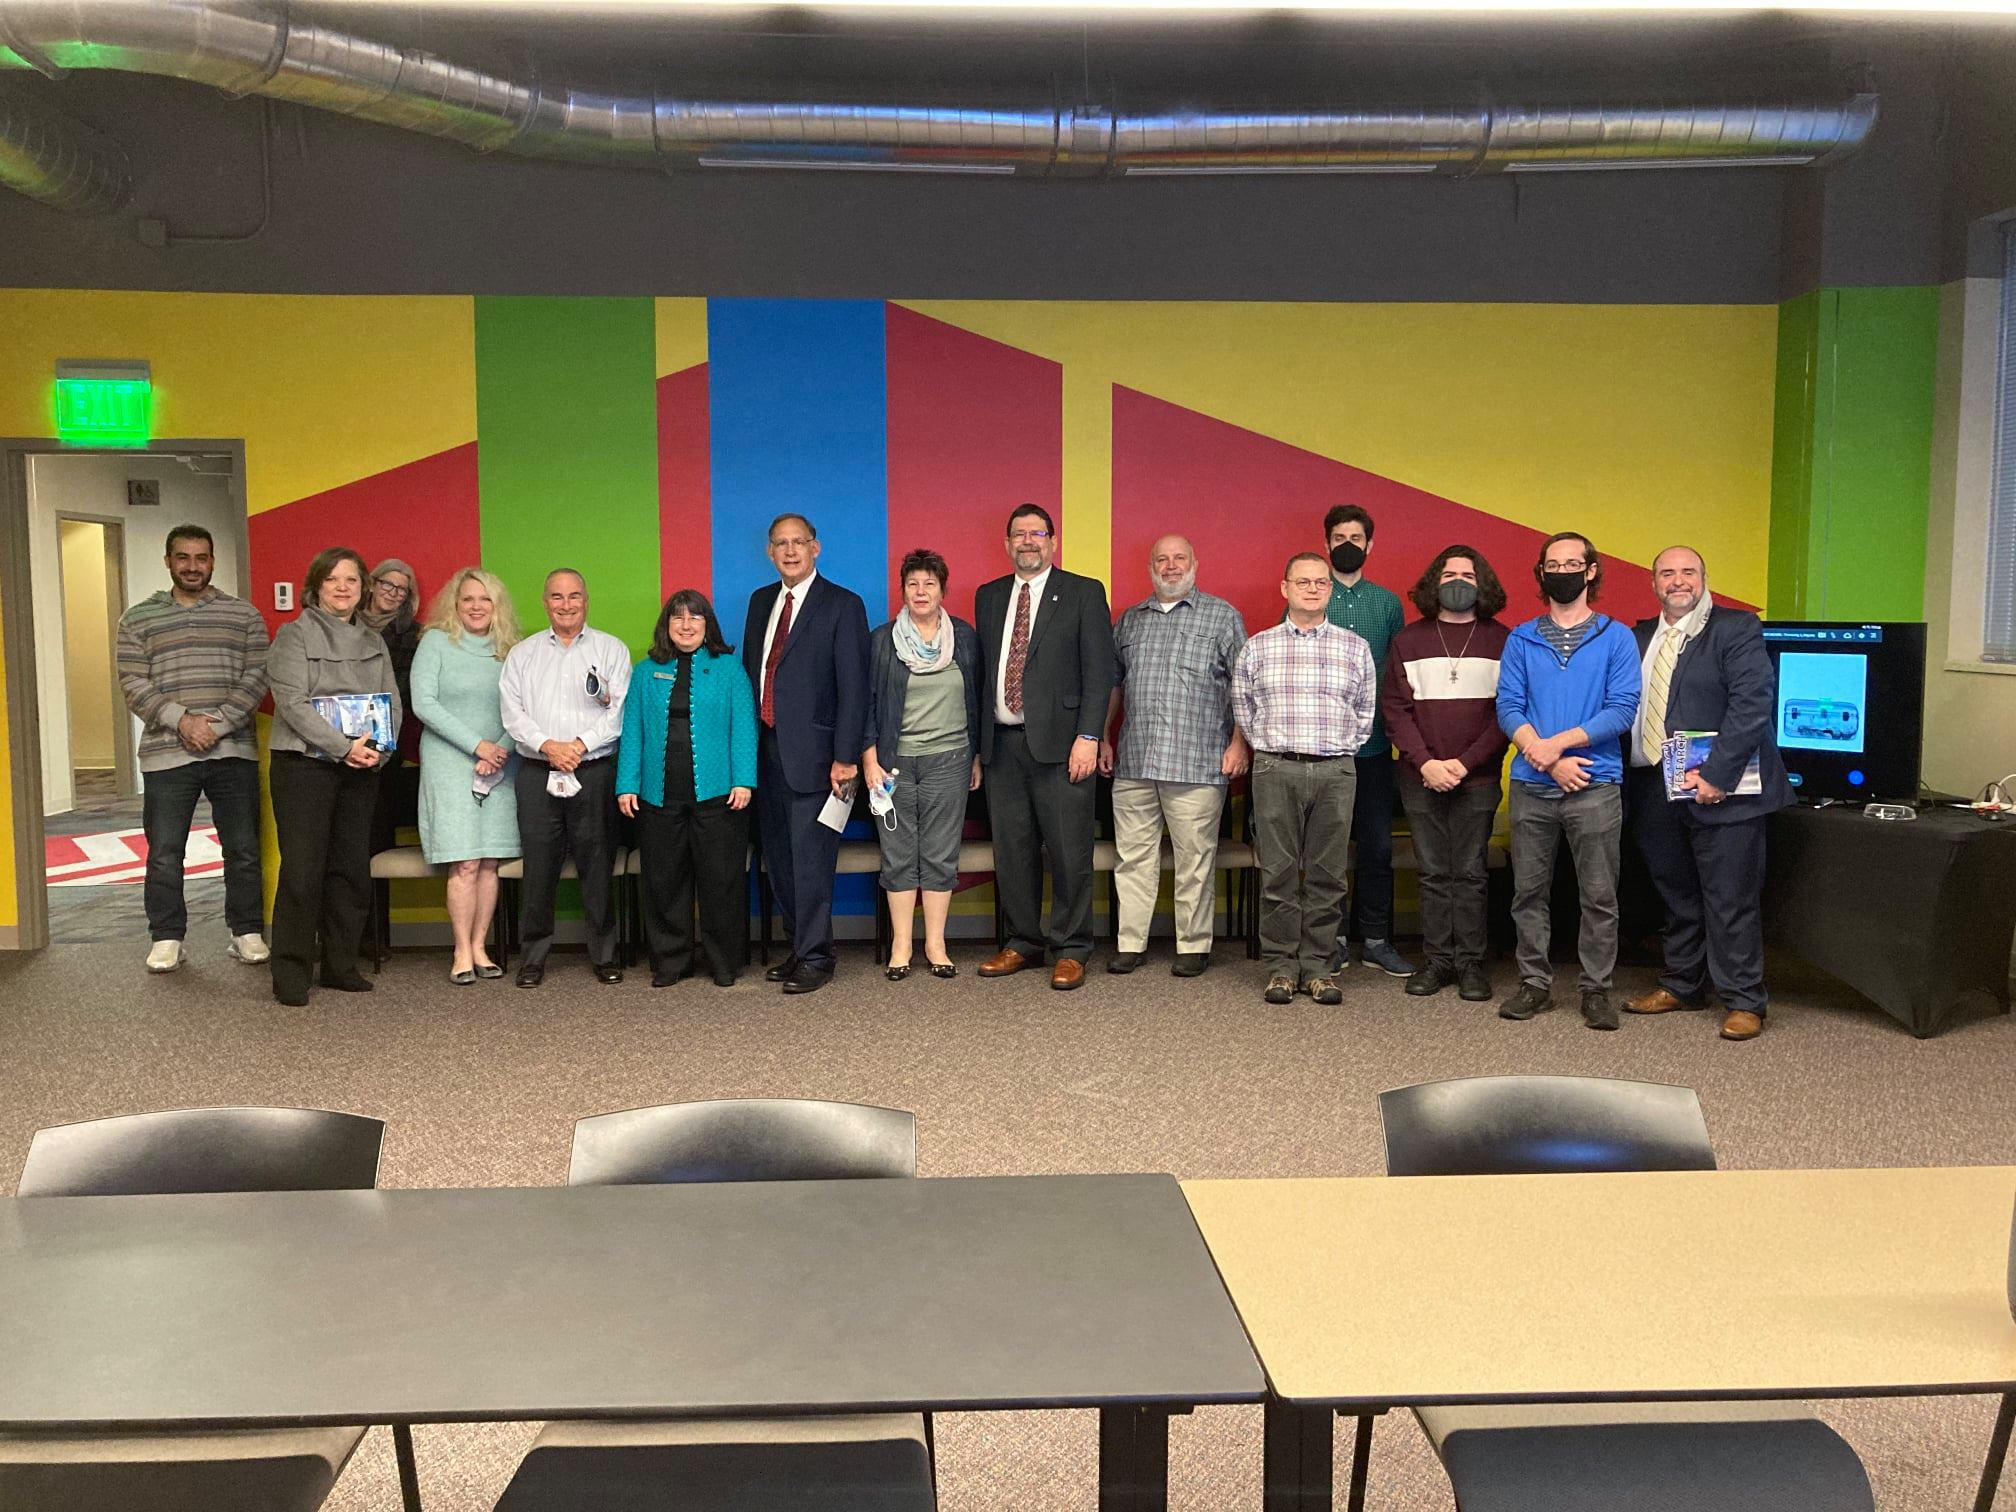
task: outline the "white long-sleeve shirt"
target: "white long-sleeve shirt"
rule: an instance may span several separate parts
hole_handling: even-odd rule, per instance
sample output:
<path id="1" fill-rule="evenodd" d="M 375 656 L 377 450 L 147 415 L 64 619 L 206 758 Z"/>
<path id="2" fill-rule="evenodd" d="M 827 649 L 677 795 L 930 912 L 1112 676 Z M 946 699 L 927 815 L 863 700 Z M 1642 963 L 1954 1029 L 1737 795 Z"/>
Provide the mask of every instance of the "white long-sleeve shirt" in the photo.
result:
<path id="1" fill-rule="evenodd" d="M 596 760 L 614 753 L 622 727 L 622 712 L 633 666 L 626 646 L 614 636 L 585 626 L 571 644 L 563 644 L 551 629 L 543 630 L 516 644 L 507 656 L 500 679 L 499 694 L 504 727 L 522 755 L 544 761 L 543 743 L 579 739 L 586 748 L 583 760 Z M 592 670 L 609 696 L 606 706 L 587 693 L 587 678 Z"/>

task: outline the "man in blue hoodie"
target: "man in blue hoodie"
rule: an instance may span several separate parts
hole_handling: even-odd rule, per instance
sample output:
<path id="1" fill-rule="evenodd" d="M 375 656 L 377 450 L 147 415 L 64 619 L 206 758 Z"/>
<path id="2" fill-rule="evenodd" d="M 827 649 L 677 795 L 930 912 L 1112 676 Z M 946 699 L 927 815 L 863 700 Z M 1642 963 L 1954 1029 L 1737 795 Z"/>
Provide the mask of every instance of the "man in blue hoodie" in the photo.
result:
<path id="1" fill-rule="evenodd" d="M 1511 847 L 1519 987 L 1500 1007 L 1500 1017 L 1522 1021 L 1551 1006 L 1550 899 L 1555 859 L 1563 835 L 1574 857 L 1581 907 L 1579 941 L 1581 1010 L 1589 1028 L 1615 1030 L 1620 1022 L 1609 994 L 1618 948 L 1617 881 L 1622 820 L 1623 738 L 1632 728 L 1641 688 L 1640 656 L 1633 631 L 1593 610 L 1603 577 L 1602 559 L 1585 535 L 1559 532 L 1544 542 L 1533 572 L 1548 611 L 1514 629 L 1502 655 L 1497 696 L 1498 722 L 1515 747 L 1510 795 Z"/>

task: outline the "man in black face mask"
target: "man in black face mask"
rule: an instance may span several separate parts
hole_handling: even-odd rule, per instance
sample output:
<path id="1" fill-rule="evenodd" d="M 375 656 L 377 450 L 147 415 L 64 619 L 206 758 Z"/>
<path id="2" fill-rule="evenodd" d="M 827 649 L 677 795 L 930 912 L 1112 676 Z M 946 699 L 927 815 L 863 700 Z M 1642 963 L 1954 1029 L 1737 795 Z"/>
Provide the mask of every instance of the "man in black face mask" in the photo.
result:
<path id="1" fill-rule="evenodd" d="M 1492 994 L 1486 969 L 1488 848 L 1497 809 L 1506 737 L 1498 726 L 1495 706 L 1501 655 L 1509 634 L 1496 618 L 1507 602 L 1504 589 L 1485 557 L 1468 545 L 1451 545 L 1436 555 L 1409 594 L 1422 617 L 1396 635 L 1384 679 L 1380 706 L 1399 758 L 1399 788 L 1418 863 L 1421 913 L 1428 963 L 1407 979 L 1407 993 L 1430 996 L 1454 983 L 1465 1001 L 1488 1001 Z"/>
<path id="2" fill-rule="evenodd" d="M 1338 969 L 1351 966 L 1351 941 L 1357 941 L 1363 963 L 1396 976 L 1408 976 L 1414 968 L 1390 942 L 1393 906 L 1392 827 L 1395 804 L 1395 772 L 1387 733 L 1376 711 L 1372 726 L 1355 759 L 1357 781 L 1351 839 L 1355 852 L 1349 907 L 1337 946 Z M 1329 621 L 1360 636 L 1368 644 L 1375 668 L 1384 669 L 1391 644 L 1405 622 L 1400 597 L 1363 576 L 1375 529 L 1371 514 L 1356 504 L 1332 506 L 1324 520 L 1326 553 L 1332 566 L 1332 587 L 1326 615 Z"/>
<path id="3" fill-rule="evenodd" d="M 1497 697 L 1498 723 L 1517 751 L 1511 770 L 1513 905 L 1520 987 L 1499 1009 L 1505 1019 L 1527 1019 L 1551 1006 L 1550 902 L 1555 856 L 1564 835 L 1574 856 L 1581 907 L 1578 947 L 1582 1014 L 1589 1028 L 1615 1030 L 1620 1022 L 1609 996 L 1618 943 L 1617 881 L 1622 813 L 1622 737 L 1632 728 L 1641 686 L 1638 645 L 1632 632 L 1591 608 L 1602 582 L 1602 561 L 1588 538 L 1571 532 L 1548 537 L 1533 570 L 1548 612 L 1514 629 L 1502 655 Z"/>

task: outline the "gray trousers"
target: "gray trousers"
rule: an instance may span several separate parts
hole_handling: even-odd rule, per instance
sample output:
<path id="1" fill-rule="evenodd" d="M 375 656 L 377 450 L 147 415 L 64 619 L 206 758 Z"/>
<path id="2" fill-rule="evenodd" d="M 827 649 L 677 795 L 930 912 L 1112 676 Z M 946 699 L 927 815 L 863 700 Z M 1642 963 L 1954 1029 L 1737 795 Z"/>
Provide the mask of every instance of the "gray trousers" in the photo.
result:
<path id="1" fill-rule="evenodd" d="M 957 881 L 957 861 L 969 790 L 972 754 L 963 745 L 959 750 L 927 755 L 899 755 L 893 759 L 898 772 L 892 794 L 894 829 L 889 818 L 875 819 L 882 860 L 880 883 L 885 891 L 953 892 Z"/>
<path id="2" fill-rule="evenodd" d="M 1488 952 L 1487 908 L 1489 843 L 1500 796 L 1498 785 L 1463 786 L 1441 794 L 1403 776 L 1399 794 L 1409 822 L 1417 864 L 1422 927 L 1429 964 L 1448 972 L 1483 963 Z"/>
<path id="3" fill-rule="evenodd" d="M 1255 846 L 1262 882 L 1260 929 L 1262 956 L 1269 977 L 1282 976 L 1299 985 L 1328 974 L 1337 941 L 1346 883 L 1356 787 L 1355 760 L 1347 756 L 1316 762 L 1297 762 L 1256 751 L 1253 759 L 1251 787 L 1255 826 Z"/>
<path id="4" fill-rule="evenodd" d="M 1574 861 L 1580 899 L 1579 959 L 1582 990 L 1610 988 L 1618 951 L 1617 883 L 1623 807 L 1621 788 L 1615 783 L 1598 784 L 1558 798 L 1535 797 L 1524 784 L 1514 783 L 1511 790 L 1511 858 L 1514 877 L 1513 917 L 1517 935 L 1517 965 L 1522 982 L 1550 987 L 1551 890 L 1558 845 L 1565 834 Z"/>

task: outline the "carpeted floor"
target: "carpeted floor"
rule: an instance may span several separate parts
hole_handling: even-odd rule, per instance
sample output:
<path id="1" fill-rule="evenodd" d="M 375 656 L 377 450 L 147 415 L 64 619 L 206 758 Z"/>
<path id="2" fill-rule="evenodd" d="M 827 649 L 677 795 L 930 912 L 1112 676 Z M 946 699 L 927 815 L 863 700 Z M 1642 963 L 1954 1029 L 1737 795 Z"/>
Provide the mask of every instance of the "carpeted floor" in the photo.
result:
<path id="1" fill-rule="evenodd" d="M 571 1122 L 583 1114 L 663 1101 L 733 1095 L 829 1096 L 915 1110 L 924 1175 L 1162 1169 L 1186 1176 L 1376 1174 L 1382 1158 L 1373 1093 L 1409 1081 L 1492 1072 L 1544 1071 L 1641 1077 L 1696 1086 L 1725 1167 L 2016 1163 L 2016 1020 L 1977 1016 L 1924 1043 L 1827 979 L 1779 963 L 1772 1029 L 1755 1044 L 1720 1043 L 1709 1013 L 1627 1021 L 1620 1034 L 1589 1033 L 1569 1006 L 1524 1025 L 1498 1021 L 1489 1006 L 1405 998 L 1396 980 L 1353 970 L 1342 1008 L 1264 1006 L 1257 970 L 1228 947 L 1201 981 L 1171 980 L 1164 950 L 1128 979 L 1095 972 L 1079 993 L 1053 994 L 1035 974 L 992 984 L 971 977 L 981 951 L 961 949 L 962 979 L 884 984 L 859 947 L 847 952 L 837 984 L 814 997 L 786 998 L 752 978 L 726 991 L 701 981 L 652 992 L 639 972 L 619 987 L 596 986 L 578 954 L 559 956 L 543 990 L 449 986 L 442 953 L 402 953 L 368 997 L 320 993 L 307 1011 L 273 1007 L 264 973 L 226 960 L 219 941 L 174 977 L 146 978 L 136 944 L 57 946 L 38 957 L 0 961 L 0 1191 L 10 1191 L 30 1134 L 40 1125 L 164 1106 L 243 1103 L 316 1105 L 387 1118 L 384 1186 L 541 1184 L 563 1180 Z M 938 1423 L 944 1512 L 1093 1506 L 1096 1437 L 1091 1413 L 943 1416 Z M 1885 1512 L 1969 1506 L 1994 1408 L 1985 1398 L 1826 1404 L 1821 1409 L 1863 1453 Z M 1259 1411 L 1213 1408 L 1173 1425 L 1171 1507 L 1197 1512 L 1259 1507 Z M 533 1428 L 510 1425 L 424 1428 L 416 1433 L 425 1500 L 434 1512 L 489 1509 Z M 1410 1417 L 1395 1415 L 1376 1434 L 1371 1506 L 1392 1512 L 1449 1508 L 1447 1484 Z M 387 1437 L 378 1431 L 363 1445 L 329 1505 L 342 1512 L 398 1508 Z M 1769 1255 L 1729 1255 L 1729 1285 L 1770 1285 Z M 1644 1255 L 1644 1288 L 1661 1285 L 1662 1256 Z M 1549 1267 L 1549 1255 L 1506 1255 L 1503 1264 Z M 1621 974 L 1622 991 L 1647 985 L 1640 971 Z"/>

